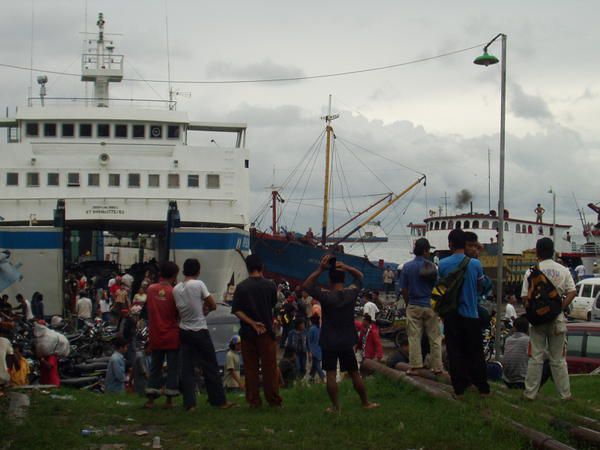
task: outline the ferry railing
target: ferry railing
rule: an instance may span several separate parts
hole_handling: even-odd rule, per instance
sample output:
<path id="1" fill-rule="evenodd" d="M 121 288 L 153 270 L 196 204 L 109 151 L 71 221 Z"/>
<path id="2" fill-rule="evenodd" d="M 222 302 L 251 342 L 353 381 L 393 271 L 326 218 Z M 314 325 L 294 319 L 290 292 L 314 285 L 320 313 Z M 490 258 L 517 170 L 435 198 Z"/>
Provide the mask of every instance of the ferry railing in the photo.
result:
<path id="1" fill-rule="evenodd" d="M 171 100 L 149 99 L 127 98 L 113 98 L 105 99 L 90 97 L 44 97 L 43 100 L 39 97 L 28 97 L 28 106 L 81 106 L 94 108 L 105 107 L 97 105 L 101 101 L 108 101 L 111 108 L 138 108 L 151 109 L 172 110 L 176 109 L 177 102 Z"/>

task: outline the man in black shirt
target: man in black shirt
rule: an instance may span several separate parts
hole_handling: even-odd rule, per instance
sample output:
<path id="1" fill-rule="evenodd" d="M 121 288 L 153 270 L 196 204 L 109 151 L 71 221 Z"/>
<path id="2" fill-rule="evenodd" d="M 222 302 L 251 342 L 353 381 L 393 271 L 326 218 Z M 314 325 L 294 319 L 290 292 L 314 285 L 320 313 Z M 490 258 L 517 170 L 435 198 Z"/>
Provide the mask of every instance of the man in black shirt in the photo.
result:
<path id="1" fill-rule="evenodd" d="M 249 274 L 249 278 L 240 283 L 235 290 L 232 305 L 232 311 L 240 320 L 240 332 L 245 374 L 245 385 L 246 399 L 250 406 L 256 408 L 261 406 L 261 400 L 259 390 L 259 360 L 262 370 L 263 387 L 266 400 L 271 406 L 280 406 L 282 401 L 278 393 L 279 387 L 279 381 L 277 371 L 277 356 L 275 336 L 273 328 L 273 310 L 277 301 L 277 293 L 275 284 L 263 277 L 263 263 L 258 255 L 251 255 L 246 258 L 246 263 Z"/>
<path id="2" fill-rule="evenodd" d="M 336 376 L 338 360 L 341 372 L 347 372 L 352 380 L 354 388 L 360 397 L 363 408 L 368 409 L 376 408 L 380 405 L 368 401 L 366 388 L 360 375 L 355 355 L 353 350 L 357 342 L 357 336 L 354 321 L 354 307 L 361 287 L 362 273 L 356 269 L 337 261 L 334 267 L 330 260 L 332 255 L 325 255 L 321 261 L 318 269 L 305 280 L 303 287 L 310 295 L 321 303 L 322 313 L 322 325 L 319 343 L 322 349 L 322 367 L 326 371 L 327 389 L 332 405 L 326 411 L 332 413 L 340 411 Z M 329 274 L 330 290 L 323 290 L 314 286 L 320 275 L 326 270 Z M 344 286 L 346 272 L 353 276 L 353 282 L 347 289 Z"/>

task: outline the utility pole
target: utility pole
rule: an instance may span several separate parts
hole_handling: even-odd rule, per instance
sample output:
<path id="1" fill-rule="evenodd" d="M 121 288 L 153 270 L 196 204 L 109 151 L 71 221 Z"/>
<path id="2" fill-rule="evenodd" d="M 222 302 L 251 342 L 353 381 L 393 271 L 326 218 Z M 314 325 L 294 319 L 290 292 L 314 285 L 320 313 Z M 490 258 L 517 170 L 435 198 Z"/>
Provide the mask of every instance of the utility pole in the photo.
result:
<path id="1" fill-rule="evenodd" d="M 488 212 L 491 211 L 491 160 L 490 149 L 488 146 Z"/>

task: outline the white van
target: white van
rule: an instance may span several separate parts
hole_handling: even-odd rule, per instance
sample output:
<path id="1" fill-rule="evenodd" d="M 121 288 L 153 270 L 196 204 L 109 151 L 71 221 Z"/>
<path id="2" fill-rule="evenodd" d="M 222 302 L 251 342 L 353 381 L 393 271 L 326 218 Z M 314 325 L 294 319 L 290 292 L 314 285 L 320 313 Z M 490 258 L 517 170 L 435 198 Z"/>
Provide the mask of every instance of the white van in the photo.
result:
<path id="1" fill-rule="evenodd" d="M 587 278 L 577 283 L 576 288 L 577 295 L 576 296 L 571 304 L 571 308 L 569 317 L 577 319 L 587 320 L 588 321 L 592 320 L 592 309 L 594 305 L 596 297 L 600 294 L 600 277 L 594 277 L 590 278 Z"/>

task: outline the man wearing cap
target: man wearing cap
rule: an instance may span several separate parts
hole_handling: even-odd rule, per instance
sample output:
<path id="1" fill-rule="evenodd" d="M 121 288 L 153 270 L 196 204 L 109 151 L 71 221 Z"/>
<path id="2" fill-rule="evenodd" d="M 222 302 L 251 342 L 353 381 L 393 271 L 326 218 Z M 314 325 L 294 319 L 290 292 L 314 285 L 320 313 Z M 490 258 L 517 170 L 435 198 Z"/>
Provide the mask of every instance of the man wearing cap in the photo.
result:
<path id="1" fill-rule="evenodd" d="M 441 348 L 441 340 L 438 317 L 432 309 L 431 300 L 432 290 L 437 277 L 437 270 L 435 265 L 428 260 L 430 253 L 430 245 L 427 239 L 421 238 L 415 242 L 413 252 L 416 258 L 404 264 L 401 276 L 400 287 L 402 291 L 402 295 L 407 305 L 406 313 L 407 319 L 407 328 L 409 344 L 409 375 L 412 370 L 423 368 L 423 360 L 421 343 L 423 331 L 427 334 L 429 340 L 431 352 L 431 370 L 435 373 L 441 373 L 442 369 Z"/>

